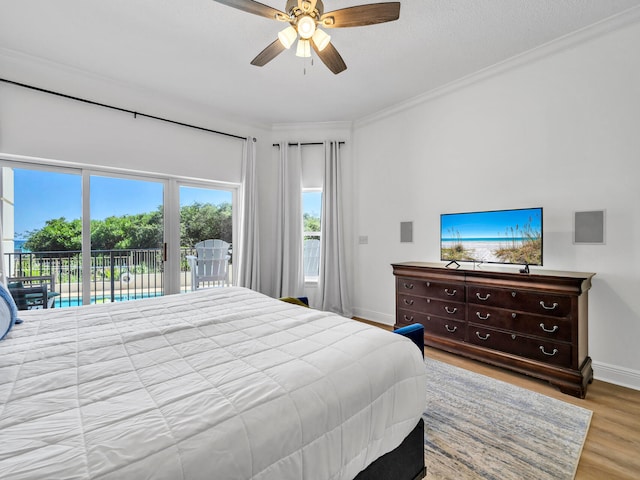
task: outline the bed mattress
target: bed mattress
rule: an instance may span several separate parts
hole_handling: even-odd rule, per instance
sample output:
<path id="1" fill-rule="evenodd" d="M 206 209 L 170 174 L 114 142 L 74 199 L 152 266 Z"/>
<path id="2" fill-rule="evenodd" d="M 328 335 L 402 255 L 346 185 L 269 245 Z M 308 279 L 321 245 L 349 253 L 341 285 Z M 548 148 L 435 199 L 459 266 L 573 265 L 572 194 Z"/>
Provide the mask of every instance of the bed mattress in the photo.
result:
<path id="1" fill-rule="evenodd" d="M 104 305 L 22 312 L 23 324 L 15 326 L 0 346 L 0 478 L 7 479 L 297 479 L 350 479 L 381 455 L 395 448 L 418 422 L 425 405 L 425 369 L 420 353 L 407 338 L 336 315 L 287 304 L 242 287 L 204 289 L 192 293 Z"/>

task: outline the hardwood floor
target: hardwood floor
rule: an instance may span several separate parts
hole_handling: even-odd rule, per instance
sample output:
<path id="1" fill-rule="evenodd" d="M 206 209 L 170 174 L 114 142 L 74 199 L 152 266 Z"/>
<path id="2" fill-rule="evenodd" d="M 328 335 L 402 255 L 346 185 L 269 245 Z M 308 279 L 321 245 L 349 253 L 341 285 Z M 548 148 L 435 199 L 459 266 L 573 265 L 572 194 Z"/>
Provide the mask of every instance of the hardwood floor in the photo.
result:
<path id="1" fill-rule="evenodd" d="M 431 348 L 426 347 L 425 356 L 498 379 L 591 410 L 593 414 L 591 423 L 576 474 L 576 480 L 640 480 L 640 391 L 622 387 L 597 380 L 589 385 L 585 399 L 580 399 L 562 393 L 556 388 L 545 382 Z M 367 323 L 391 330 L 391 327 L 365 321 Z"/>

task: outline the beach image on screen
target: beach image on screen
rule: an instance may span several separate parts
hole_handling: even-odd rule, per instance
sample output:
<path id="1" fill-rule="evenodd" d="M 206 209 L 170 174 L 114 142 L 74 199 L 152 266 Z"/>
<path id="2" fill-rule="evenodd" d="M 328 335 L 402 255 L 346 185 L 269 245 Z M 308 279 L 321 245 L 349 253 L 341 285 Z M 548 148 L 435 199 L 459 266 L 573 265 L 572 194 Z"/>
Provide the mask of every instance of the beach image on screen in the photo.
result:
<path id="1" fill-rule="evenodd" d="M 538 208 L 449 214 L 441 214 L 441 260 L 472 261 L 476 262 L 542 265 L 542 209 Z"/>

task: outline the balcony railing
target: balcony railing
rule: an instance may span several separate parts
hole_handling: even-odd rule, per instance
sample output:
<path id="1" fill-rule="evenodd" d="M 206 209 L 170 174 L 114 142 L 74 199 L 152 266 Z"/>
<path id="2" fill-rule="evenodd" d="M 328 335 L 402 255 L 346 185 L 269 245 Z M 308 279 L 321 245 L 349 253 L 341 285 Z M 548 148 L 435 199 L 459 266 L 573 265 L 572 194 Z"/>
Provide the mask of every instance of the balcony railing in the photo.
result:
<path id="1" fill-rule="evenodd" d="M 164 266 L 161 249 L 133 249 L 129 250 L 91 250 L 90 293 L 91 303 L 104 303 L 159 296 L 164 295 Z M 83 269 L 82 264 L 82 253 L 78 251 L 53 251 L 51 252 L 25 252 L 7 253 L 9 277 L 52 275 L 55 283 L 55 291 L 61 294 L 55 298 L 55 307 L 65 307 L 83 305 L 82 284 Z M 191 276 L 185 255 L 195 255 L 195 250 L 191 248 L 181 248 L 180 273 L 180 290 L 185 292 L 191 289 Z"/>

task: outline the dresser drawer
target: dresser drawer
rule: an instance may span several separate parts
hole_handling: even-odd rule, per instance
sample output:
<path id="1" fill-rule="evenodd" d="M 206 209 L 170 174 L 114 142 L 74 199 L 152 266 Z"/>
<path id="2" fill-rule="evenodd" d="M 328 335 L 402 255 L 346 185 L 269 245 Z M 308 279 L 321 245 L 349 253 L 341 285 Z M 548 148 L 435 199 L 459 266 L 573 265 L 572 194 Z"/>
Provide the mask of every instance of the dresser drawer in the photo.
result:
<path id="1" fill-rule="evenodd" d="M 526 336 L 517 335 L 486 328 L 470 323 L 468 341 L 473 344 L 512 354 L 560 366 L 571 367 L 571 345 L 566 343 L 549 341 Z"/>
<path id="2" fill-rule="evenodd" d="M 513 333 L 528 334 L 550 339 L 570 342 L 572 339 L 572 329 L 571 321 L 564 318 L 538 315 L 499 308 L 475 304 L 468 304 L 468 311 L 467 320 L 486 327 L 493 327 L 513 331 Z"/>
<path id="3" fill-rule="evenodd" d="M 439 299 L 461 302 L 465 302 L 465 286 L 461 283 L 435 282 L 401 277 L 397 279 L 397 292 L 400 293 Z"/>
<path id="4" fill-rule="evenodd" d="M 513 289 L 502 289 L 481 287 L 472 285 L 467 287 L 467 296 L 469 304 L 474 304 L 490 306 L 497 306 L 506 309 L 552 316 L 557 317 L 567 317 L 571 312 L 572 304 L 571 297 L 558 295 L 548 294 L 541 292 L 528 291 Z"/>
<path id="5" fill-rule="evenodd" d="M 433 315 L 429 315 L 402 309 L 398 311 L 397 320 L 398 325 L 403 326 L 418 323 L 424 326 L 426 334 L 434 335 L 464 341 L 465 337 L 466 323 L 458 320 L 444 318 Z"/>
<path id="6" fill-rule="evenodd" d="M 465 320 L 465 304 L 443 300 L 419 297 L 410 295 L 399 294 L 397 298 L 398 306 L 400 308 L 423 313 L 431 314 L 439 316 L 461 320 Z"/>

